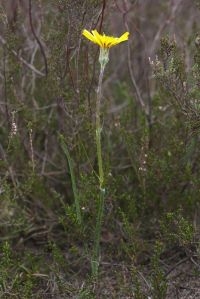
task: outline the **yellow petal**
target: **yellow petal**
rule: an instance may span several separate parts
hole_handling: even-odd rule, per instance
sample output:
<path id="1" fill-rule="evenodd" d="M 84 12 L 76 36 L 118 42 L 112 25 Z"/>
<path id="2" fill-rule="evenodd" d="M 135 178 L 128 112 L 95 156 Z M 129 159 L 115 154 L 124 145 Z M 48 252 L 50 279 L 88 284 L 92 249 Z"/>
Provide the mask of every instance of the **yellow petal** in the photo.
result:
<path id="1" fill-rule="evenodd" d="M 95 38 L 96 41 L 95 42 L 101 47 L 103 47 L 102 39 L 102 35 L 101 35 L 96 31 L 98 30 L 92 30 L 92 33 Z"/>
<path id="2" fill-rule="evenodd" d="M 117 38 L 113 38 L 113 39 L 110 43 L 110 47 L 117 45 L 117 44 L 121 42 L 117 40 L 119 39 Z"/>
<path id="3" fill-rule="evenodd" d="M 129 36 L 129 32 L 125 32 L 122 36 L 118 38 L 119 43 L 120 42 L 128 40 Z"/>
<path id="4" fill-rule="evenodd" d="M 96 43 L 96 39 L 95 38 L 88 30 L 84 29 L 82 32 L 83 37 L 84 36 L 91 41 L 95 43 Z"/>
<path id="5" fill-rule="evenodd" d="M 104 48 L 109 48 L 109 37 L 104 34 L 101 36 L 101 41 L 103 49 Z"/>

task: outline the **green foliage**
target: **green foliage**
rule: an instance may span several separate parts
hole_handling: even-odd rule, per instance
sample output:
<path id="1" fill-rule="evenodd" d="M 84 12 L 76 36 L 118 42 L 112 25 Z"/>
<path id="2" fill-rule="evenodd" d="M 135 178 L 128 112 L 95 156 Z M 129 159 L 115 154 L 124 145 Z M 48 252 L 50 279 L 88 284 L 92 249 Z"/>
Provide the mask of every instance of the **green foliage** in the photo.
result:
<path id="1" fill-rule="evenodd" d="M 162 252 L 163 248 L 163 244 L 158 241 L 155 245 L 154 252 L 151 260 L 152 270 L 151 280 L 152 286 L 152 293 L 153 299 L 166 299 L 167 285 L 165 278 L 164 273 L 161 266 L 160 260 L 160 256 Z"/>
<path id="2" fill-rule="evenodd" d="M 161 226 L 162 234 L 165 240 L 171 244 L 177 244 L 180 246 L 186 247 L 189 245 L 191 245 L 194 238 L 194 229 L 192 224 L 185 218 L 181 215 L 181 211 L 179 210 L 175 212 L 173 212 L 167 213 L 161 223 Z"/>
<path id="3" fill-rule="evenodd" d="M 33 268 L 31 270 L 31 263 L 30 263 L 33 258 L 27 254 L 26 256 L 30 266 L 26 266 L 18 260 L 17 261 L 16 253 L 13 252 L 10 245 L 7 241 L 3 243 L 1 250 L 2 254 L 0 266 L 0 276 L 1 280 L 0 285 L 0 290 L 1 298 L 11 298 L 14 293 L 20 294 L 20 298 L 27 299 L 31 297 L 36 283 L 36 278 L 32 275 L 36 269 L 36 259 L 32 265 Z"/>
<path id="4" fill-rule="evenodd" d="M 1 291 L 5 288 L 5 284 L 6 284 L 9 278 L 9 274 L 7 270 L 8 268 L 8 267 L 12 266 L 11 251 L 10 245 L 6 240 L 5 244 L 4 242 L 1 249 L 2 253 L 2 254 L 0 266 L 0 283 Z"/>
<path id="5" fill-rule="evenodd" d="M 133 282 L 134 298 L 137 299 L 145 299 L 146 297 L 146 296 L 143 291 L 142 289 L 142 285 L 141 284 L 138 276 L 139 276 L 137 272 L 137 269 L 135 268 L 133 268 L 132 272 Z"/>
<path id="6" fill-rule="evenodd" d="M 73 162 L 72 160 L 68 149 L 63 136 L 61 134 L 60 136 L 60 140 L 62 149 L 65 154 L 69 165 L 69 169 L 71 177 L 73 193 L 74 195 L 74 199 L 75 203 L 76 211 L 77 220 L 80 225 L 82 224 L 82 219 L 80 205 L 79 200 L 79 196 L 76 184 L 74 172 L 73 167 Z"/>

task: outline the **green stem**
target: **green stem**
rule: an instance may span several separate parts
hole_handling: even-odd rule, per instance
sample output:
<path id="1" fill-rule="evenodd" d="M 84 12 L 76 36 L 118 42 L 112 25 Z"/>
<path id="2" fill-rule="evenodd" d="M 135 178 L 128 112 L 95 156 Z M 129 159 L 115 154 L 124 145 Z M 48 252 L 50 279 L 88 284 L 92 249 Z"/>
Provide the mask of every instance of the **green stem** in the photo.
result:
<path id="1" fill-rule="evenodd" d="M 104 212 L 104 205 L 105 193 L 103 189 L 99 191 L 100 192 L 98 204 L 97 213 L 97 217 L 95 231 L 95 239 L 94 246 L 93 251 L 94 249 L 92 260 L 92 271 L 93 277 L 97 277 L 98 273 L 99 266 L 100 260 L 100 244 L 101 230 Z"/>
<path id="2" fill-rule="evenodd" d="M 102 83 L 104 71 L 104 67 L 101 67 L 101 71 L 100 71 L 98 87 L 97 92 L 96 112 L 96 137 L 97 155 L 98 162 L 99 178 L 99 185 L 100 189 L 102 189 L 104 181 L 104 175 L 102 157 L 101 136 L 102 126 L 101 128 L 100 110 L 102 94 Z"/>
<path id="3" fill-rule="evenodd" d="M 105 196 L 104 181 L 104 176 L 103 165 L 102 154 L 101 137 L 101 133 L 102 129 L 101 124 L 100 110 L 102 95 L 102 84 L 105 66 L 105 65 L 101 64 L 101 68 L 100 72 L 97 92 L 96 113 L 96 144 L 97 150 L 98 170 L 99 188 L 100 190 L 99 199 L 97 207 L 97 216 L 95 232 L 95 236 L 94 249 L 91 266 L 92 266 L 92 273 L 95 278 L 98 274 L 99 263 L 100 257 L 100 244 L 101 230 L 104 212 L 104 200 Z"/>

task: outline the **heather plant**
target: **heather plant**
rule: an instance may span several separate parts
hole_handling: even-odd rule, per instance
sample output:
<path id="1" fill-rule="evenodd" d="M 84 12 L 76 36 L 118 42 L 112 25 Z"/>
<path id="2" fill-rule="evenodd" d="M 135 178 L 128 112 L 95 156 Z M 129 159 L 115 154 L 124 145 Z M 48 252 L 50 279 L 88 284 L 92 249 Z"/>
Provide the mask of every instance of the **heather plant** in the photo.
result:
<path id="1" fill-rule="evenodd" d="M 179 210 L 175 212 L 170 212 L 166 214 L 161 222 L 161 229 L 163 240 L 164 238 L 167 245 L 168 241 L 171 244 L 178 244 L 179 246 L 186 247 L 191 245 L 193 241 L 194 237 L 194 229 L 192 225 L 187 219 L 183 217 L 182 212 Z"/>
<path id="2" fill-rule="evenodd" d="M 164 299 L 166 298 L 167 286 L 164 273 L 161 266 L 160 260 L 160 256 L 162 252 L 162 244 L 159 242 L 158 241 L 155 245 L 155 247 L 153 255 L 151 260 L 152 270 L 151 278 L 152 290 L 152 297 L 155 299 Z"/>

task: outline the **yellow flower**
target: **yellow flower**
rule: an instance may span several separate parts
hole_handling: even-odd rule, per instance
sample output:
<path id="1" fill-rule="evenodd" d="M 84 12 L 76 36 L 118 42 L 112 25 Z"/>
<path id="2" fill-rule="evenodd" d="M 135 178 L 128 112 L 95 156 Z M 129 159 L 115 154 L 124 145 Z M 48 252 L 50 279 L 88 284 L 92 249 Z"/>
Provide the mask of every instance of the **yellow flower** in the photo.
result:
<path id="1" fill-rule="evenodd" d="M 82 33 L 85 37 L 94 43 L 100 46 L 100 48 L 107 49 L 111 48 L 111 47 L 116 45 L 124 41 L 128 40 L 129 34 L 129 32 L 125 32 L 121 37 L 106 36 L 105 34 L 102 35 L 97 32 L 97 30 L 92 30 L 92 32 L 91 34 L 88 30 L 84 29 Z"/>

